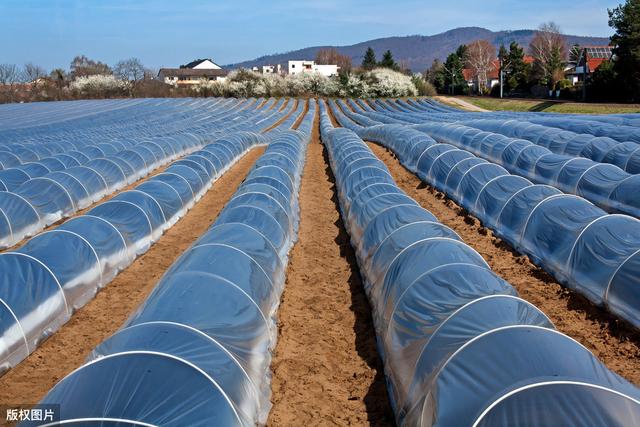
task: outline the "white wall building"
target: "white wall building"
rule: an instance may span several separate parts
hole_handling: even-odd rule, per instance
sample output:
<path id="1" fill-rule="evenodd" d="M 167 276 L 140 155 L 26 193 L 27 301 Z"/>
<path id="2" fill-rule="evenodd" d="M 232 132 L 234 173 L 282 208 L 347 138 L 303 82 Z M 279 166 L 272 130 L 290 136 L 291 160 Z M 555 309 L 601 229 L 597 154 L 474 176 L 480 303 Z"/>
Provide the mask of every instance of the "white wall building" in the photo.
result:
<path id="1" fill-rule="evenodd" d="M 280 74 L 281 72 L 281 66 L 282 65 L 279 64 L 275 65 L 262 65 L 261 70 L 262 74 Z"/>
<path id="2" fill-rule="evenodd" d="M 186 86 L 198 84 L 204 81 L 222 81 L 226 79 L 227 71 L 225 70 L 210 59 L 199 59 L 177 68 L 162 68 L 159 70 L 158 77 L 167 84 L 178 86 Z"/>
<path id="3" fill-rule="evenodd" d="M 220 66 L 215 63 L 210 59 L 205 59 L 201 60 L 197 60 L 190 63 L 184 66 L 184 68 L 197 69 L 222 69 Z"/>
<path id="4" fill-rule="evenodd" d="M 338 74 L 339 67 L 336 65 L 325 65 L 315 64 L 315 61 L 301 60 L 289 60 L 288 63 L 288 73 L 292 75 L 296 74 L 305 73 L 316 72 L 328 77 L 339 75 Z"/>

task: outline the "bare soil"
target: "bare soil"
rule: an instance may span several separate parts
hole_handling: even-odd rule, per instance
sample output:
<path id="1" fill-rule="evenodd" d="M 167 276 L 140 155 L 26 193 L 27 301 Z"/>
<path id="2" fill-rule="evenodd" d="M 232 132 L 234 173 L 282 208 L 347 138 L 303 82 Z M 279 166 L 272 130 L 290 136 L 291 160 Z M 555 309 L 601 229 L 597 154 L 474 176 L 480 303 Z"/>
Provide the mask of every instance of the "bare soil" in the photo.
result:
<path id="1" fill-rule="evenodd" d="M 338 211 L 334 180 L 327 158 L 327 154 L 320 142 L 318 116 L 316 116 L 312 141 L 309 147 L 300 192 L 301 219 L 298 240 L 290 255 L 286 285 L 279 311 L 279 337 L 273 360 L 272 399 L 273 406 L 268 424 L 272 426 L 393 426 L 393 416 L 388 401 L 381 360 L 378 355 L 369 305 L 363 290 L 353 250 Z"/>
<path id="2" fill-rule="evenodd" d="M 293 100 L 289 99 L 283 103 L 283 106 L 277 111 L 282 111 L 287 105 L 290 102 L 295 102 L 292 109 L 283 117 L 276 122 L 276 123 L 269 127 L 261 131 L 262 133 L 266 133 L 276 128 L 281 125 L 281 123 L 285 121 L 290 115 L 294 113 L 298 105 L 299 100 L 297 99 Z"/>
<path id="3" fill-rule="evenodd" d="M 92 349 L 119 329 L 132 312 L 142 303 L 157 283 L 161 276 L 180 254 L 208 229 L 222 209 L 244 179 L 251 167 L 264 151 L 264 148 L 255 148 L 249 152 L 221 177 L 192 209 L 160 238 L 148 251 L 122 272 L 91 301 L 75 313 L 69 322 L 45 342 L 23 362 L 0 378 L 0 405 L 18 403 L 27 405 L 37 403 L 55 383 L 83 363 Z"/>
<path id="4" fill-rule="evenodd" d="M 540 308 L 551 320 L 558 330 L 580 342 L 591 351 L 611 369 L 635 384 L 640 386 L 640 334 L 627 325 L 594 305 L 578 294 L 563 287 L 542 269 L 531 263 L 527 257 L 516 252 L 505 242 L 492 234 L 491 230 L 482 226 L 479 220 L 457 205 L 443 193 L 425 184 L 414 174 L 403 167 L 393 154 L 385 148 L 370 142 L 369 146 L 378 157 L 385 162 L 395 180 L 402 190 L 435 215 L 444 224 L 456 231 L 465 242 L 481 254 L 489 264 L 493 271 L 512 284 L 523 298 Z"/>

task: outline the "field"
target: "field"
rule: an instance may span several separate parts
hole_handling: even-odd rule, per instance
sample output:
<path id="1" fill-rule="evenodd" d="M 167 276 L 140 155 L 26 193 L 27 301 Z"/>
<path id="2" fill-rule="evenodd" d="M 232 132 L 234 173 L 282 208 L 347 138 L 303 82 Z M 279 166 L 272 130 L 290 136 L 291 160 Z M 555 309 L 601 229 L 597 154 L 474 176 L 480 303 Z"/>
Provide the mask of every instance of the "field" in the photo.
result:
<path id="1" fill-rule="evenodd" d="M 640 105 L 636 104 L 592 103 L 580 103 L 563 101 L 541 100 L 515 99 L 503 99 L 488 97 L 474 97 L 464 96 L 454 97 L 442 96 L 437 98 L 447 104 L 456 107 L 461 107 L 454 101 L 457 99 L 464 101 L 482 109 L 491 111 L 541 112 L 575 114 L 621 114 L 640 113 Z"/>
<path id="2" fill-rule="evenodd" d="M 573 116 L 569 119 L 541 113 L 532 105 L 516 104 L 513 110 L 472 114 L 430 99 L 345 100 L 204 98 L 56 102 L 0 106 L 0 407 L 56 409 L 55 418 L 140 425 L 250 425 L 288 426 L 541 425 L 558 424 L 625 426 L 640 418 L 640 209 L 640 116 Z M 556 104 L 543 111 L 572 110 L 574 104 Z M 463 98 L 485 109 L 502 110 L 501 106 L 479 105 L 476 98 Z"/>

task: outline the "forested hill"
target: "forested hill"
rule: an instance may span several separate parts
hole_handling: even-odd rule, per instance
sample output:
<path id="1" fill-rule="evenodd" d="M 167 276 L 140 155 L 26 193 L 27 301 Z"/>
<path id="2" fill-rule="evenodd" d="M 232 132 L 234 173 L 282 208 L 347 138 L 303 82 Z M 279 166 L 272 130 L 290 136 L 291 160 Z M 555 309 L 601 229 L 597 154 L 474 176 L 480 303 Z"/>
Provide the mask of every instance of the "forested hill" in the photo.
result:
<path id="1" fill-rule="evenodd" d="M 249 67 L 279 63 L 284 64 L 291 59 L 315 59 L 317 51 L 324 48 L 335 47 L 342 53 L 351 57 L 354 65 L 361 64 L 365 50 L 369 46 L 375 50 L 377 57 L 381 58 L 383 51 L 391 50 L 397 62 L 401 62 L 417 72 L 423 71 L 430 66 L 435 58 L 442 60 L 459 46 L 480 39 L 489 40 L 498 47 L 502 44 L 508 45 L 511 41 L 515 41 L 524 46 L 528 46 L 535 33 L 534 30 L 501 31 L 495 32 L 480 27 L 466 27 L 454 29 L 440 34 L 430 36 L 423 36 L 419 35 L 402 37 L 390 37 L 371 40 L 348 46 L 315 46 L 289 52 L 264 56 L 253 60 L 227 65 L 228 68 Z M 566 35 L 569 47 L 574 44 L 587 45 L 605 45 L 609 43 L 608 38 Z"/>

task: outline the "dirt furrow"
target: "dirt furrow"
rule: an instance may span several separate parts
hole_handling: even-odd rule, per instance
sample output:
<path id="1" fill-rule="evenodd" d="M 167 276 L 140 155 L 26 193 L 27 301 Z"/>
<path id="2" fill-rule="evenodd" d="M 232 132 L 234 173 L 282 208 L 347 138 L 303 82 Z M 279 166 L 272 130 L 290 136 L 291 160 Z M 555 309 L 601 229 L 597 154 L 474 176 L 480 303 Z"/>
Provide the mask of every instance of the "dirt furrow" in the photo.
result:
<path id="1" fill-rule="evenodd" d="M 19 365 L 0 378 L 0 404 L 21 404 L 28 405 L 37 403 L 55 383 L 84 362 L 89 352 L 97 345 L 118 330 L 128 317 L 144 300 L 166 270 L 176 259 L 185 250 L 208 229 L 222 209 L 244 179 L 251 167 L 265 150 L 261 147 L 250 151 L 222 176 L 190 211 L 161 237 L 148 251 L 122 272 L 86 305 L 74 314 L 71 320 Z"/>
<path id="2" fill-rule="evenodd" d="M 369 147 L 386 164 L 397 183 L 406 193 L 431 212 L 444 224 L 456 231 L 462 239 L 482 255 L 494 271 L 514 286 L 522 297 L 542 310 L 552 321 L 558 330 L 582 343 L 611 369 L 636 384 L 640 384 L 640 334 L 599 308 L 594 306 L 582 296 L 563 287 L 552 277 L 540 268 L 531 263 L 527 257 L 516 252 L 505 242 L 481 225 L 480 221 L 470 215 L 442 193 L 422 182 L 416 175 L 404 168 L 391 152 L 377 144 L 369 143 Z"/>
<path id="3" fill-rule="evenodd" d="M 301 220 L 298 241 L 290 255 L 286 285 L 279 311 L 279 337 L 273 361 L 272 399 L 273 405 L 269 420 L 269 426 L 327 426 L 331 425 L 380 426 L 392 425 L 393 416 L 389 407 L 380 359 L 377 352 L 369 305 L 363 290 L 354 255 L 338 211 L 334 180 L 324 149 L 319 140 L 319 125 L 316 117 L 312 142 L 309 147 L 300 193 Z"/>

